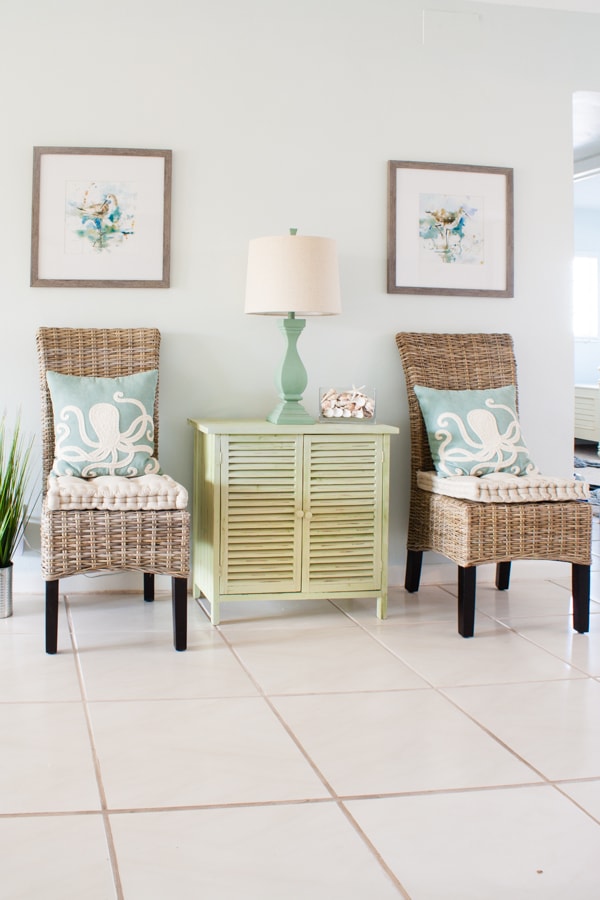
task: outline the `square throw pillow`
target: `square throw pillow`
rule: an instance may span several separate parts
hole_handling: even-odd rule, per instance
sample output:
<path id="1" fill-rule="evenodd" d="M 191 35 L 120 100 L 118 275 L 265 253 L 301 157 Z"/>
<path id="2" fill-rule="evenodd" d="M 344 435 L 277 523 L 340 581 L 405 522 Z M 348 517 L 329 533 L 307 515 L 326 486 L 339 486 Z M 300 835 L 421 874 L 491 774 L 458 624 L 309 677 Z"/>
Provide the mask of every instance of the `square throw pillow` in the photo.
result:
<path id="1" fill-rule="evenodd" d="M 52 472 L 57 475 L 71 475 L 88 478 L 103 475 L 120 475 L 132 477 L 160 472 L 159 462 L 154 456 L 154 427 L 153 414 L 158 376 L 158 370 L 152 370 L 114 378 L 72 376 L 49 371 L 46 375 L 52 401 L 55 436 L 55 456 Z"/>
<path id="2" fill-rule="evenodd" d="M 436 470 L 439 476 L 465 475 L 480 476 L 497 472 L 505 472 L 517 475 L 527 475 L 538 471 L 523 440 L 516 409 L 516 390 L 514 384 L 487 390 L 438 390 L 416 385 L 414 389 L 418 399 L 427 430 L 429 445 Z"/>

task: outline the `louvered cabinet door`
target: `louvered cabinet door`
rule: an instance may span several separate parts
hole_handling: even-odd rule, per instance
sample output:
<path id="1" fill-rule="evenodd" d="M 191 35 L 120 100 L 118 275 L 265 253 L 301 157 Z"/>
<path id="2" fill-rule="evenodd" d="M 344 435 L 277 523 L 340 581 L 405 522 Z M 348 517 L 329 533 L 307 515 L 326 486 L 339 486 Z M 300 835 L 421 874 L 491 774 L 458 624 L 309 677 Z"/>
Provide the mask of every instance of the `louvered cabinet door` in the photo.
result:
<path id="1" fill-rule="evenodd" d="M 279 437 L 255 435 L 230 435 L 221 438 L 221 577 L 220 594 L 266 594 L 301 591 L 302 494 L 302 436 L 288 435 Z"/>
<path id="2" fill-rule="evenodd" d="M 212 624 L 219 624 L 221 602 L 266 599 L 282 601 L 369 598 L 377 600 L 377 616 L 385 618 L 387 606 L 387 578 L 389 466 L 390 436 L 398 432 L 398 427 L 372 423 L 349 426 L 322 423 L 277 426 L 265 420 L 189 420 L 195 429 L 192 564 L 194 597 L 208 601 Z"/>
<path id="3" fill-rule="evenodd" d="M 310 592 L 379 590 L 382 586 L 383 470 L 383 437 L 377 434 L 356 436 L 340 434 L 340 436 L 306 436 L 304 450 L 305 473 L 304 498 L 303 589 Z"/>

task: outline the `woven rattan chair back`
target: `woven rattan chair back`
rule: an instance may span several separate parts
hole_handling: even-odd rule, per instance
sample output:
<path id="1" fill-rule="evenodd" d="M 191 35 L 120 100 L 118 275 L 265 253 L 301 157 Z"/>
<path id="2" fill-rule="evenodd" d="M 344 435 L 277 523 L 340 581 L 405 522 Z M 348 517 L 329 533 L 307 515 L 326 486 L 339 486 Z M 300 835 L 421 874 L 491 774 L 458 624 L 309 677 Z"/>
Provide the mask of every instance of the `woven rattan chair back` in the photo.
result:
<path id="1" fill-rule="evenodd" d="M 154 600 L 154 574 L 171 575 L 175 648 L 185 650 L 187 642 L 187 579 L 189 572 L 189 547 L 190 517 L 186 509 L 159 509 L 107 510 L 103 509 L 50 510 L 44 500 L 41 515 L 42 574 L 46 583 L 46 651 L 53 654 L 57 651 L 58 589 L 60 578 L 88 572 L 136 570 L 144 573 L 144 600 Z M 36 333 L 42 408 L 42 464 L 45 484 L 53 464 L 55 441 L 52 402 L 46 379 L 47 370 L 77 376 L 117 377 L 159 368 L 160 332 L 157 328 L 108 329 L 40 327 Z M 158 456 L 158 387 L 154 409 L 155 451 Z"/>
<path id="2" fill-rule="evenodd" d="M 512 337 L 507 334 L 480 334 L 397 333 L 396 342 L 404 369 L 408 401 L 411 438 L 411 481 L 405 586 L 409 592 L 417 591 L 420 583 L 422 558 L 425 551 L 436 551 L 458 564 L 458 602 L 459 632 L 466 637 L 473 635 L 475 607 L 475 566 L 484 563 L 497 563 L 496 585 L 501 591 L 509 588 L 511 561 L 515 559 L 557 560 L 572 563 L 573 621 L 576 631 L 585 632 L 589 627 L 589 574 L 591 558 L 591 506 L 581 501 L 510 503 L 486 503 L 460 500 L 420 489 L 417 483 L 417 472 L 434 470 L 424 422 L 414 387 L 420 385 L 440 390 L 488 389 L 517 384 L 517 372 Z"/>
<path id="3" fill-rule="evenodd" d="M 46 371 L 75 376 L 118 377 L 159 368 L 160 332 L 157 328 L 108 329 L 42 327 L 38 330 L 36 338 L 38 355 L 42 412 L 42 432 L 43 474 L 45 479 L 52 468 L 55 442 L 52 402 L 46 379 Z M 154 414 L 154 434 L 155 452 L 158 457 L 158 437 L 159 427 L 158 414 L 159 394 L 157 386 Z"/>
<path id="4" fill-rule="evenodd" d="M 517 386 L 517 376 L 512 337 L 508 334 L 444 334 L 400 333 L 395 338 L 403 363 L 407 389 L 411 437 L 411 466 L 413 478 L 420 471 L 434 470 L 426 430 L 414 386 L 421 385 L 439 390 L 470 390 L 495 388 L 511 384 Z"/>

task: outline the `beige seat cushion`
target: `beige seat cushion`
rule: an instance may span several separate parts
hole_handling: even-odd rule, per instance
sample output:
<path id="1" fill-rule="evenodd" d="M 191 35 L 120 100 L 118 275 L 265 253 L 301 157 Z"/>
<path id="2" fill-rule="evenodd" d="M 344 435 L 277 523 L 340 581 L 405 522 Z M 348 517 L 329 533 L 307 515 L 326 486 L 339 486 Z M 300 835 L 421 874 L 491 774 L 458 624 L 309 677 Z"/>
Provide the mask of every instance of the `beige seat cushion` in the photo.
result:
<path id="1" fill-rule="evenodd" d="M 424 472 L 417 472 L 417 485 L 424 490 L 457 498 L 478 502 L 499 503 L 517 503 L 547 501 L 584 500 L 589 499 L 589 485 L 585 482 L 538 474 L 519 476 L 501 472 L 476 477 L 463 475 L 446 477 L 441 477 L 430 471 Z"/>
<path id="2" fill-rule="evenodd" d="M 47 504 L 49 510 L 78 510 L 87 509 L 110 510 L 150 510 L 187 509 L 188 495 L 186 489 L 167 475 L 150 474 L 137 477 L 131 477 L 107 475 L 88 479 L 64 475 L 58 476 L 50 475 L 48 479 Z"/>

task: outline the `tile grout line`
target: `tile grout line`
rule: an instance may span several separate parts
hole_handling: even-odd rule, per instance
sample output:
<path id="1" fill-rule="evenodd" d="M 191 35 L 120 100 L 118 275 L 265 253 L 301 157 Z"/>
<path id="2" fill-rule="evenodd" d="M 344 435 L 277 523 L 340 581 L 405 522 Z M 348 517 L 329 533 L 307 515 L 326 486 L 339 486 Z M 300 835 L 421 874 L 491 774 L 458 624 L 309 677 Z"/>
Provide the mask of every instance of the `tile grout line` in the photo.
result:
<path id="1" fill-rule="evenodd" d="M 267 705 L 325 788 L 331 794 L 331 799 L 352 827 L 387 876 L 405 899 L 410 900 L 410 897 L 395 874 L 383 859 L 370 840 L 347 810 L 344 804 L 322 772 L 310 756 L 291 728 L 281 715 L 259 683 L 245 665 L 236 650 L 220 627 L 216 626 L 224 642 L 242 669 L 258 691 L 260 696 Z"/>
<path id="2" fill-rule="evenodd" d="M 215 626 L 228 649 L 258 692 L 260 697 L 266 704 L 275 716 L 294 743 L 331 796 L 332 799 L 337 799 L 337 795 L 325 777 L 307 753 L 299 740 L 284 720 L 260 684 L 248 669 L 241 659 L 237 651 L 222 630 L 220 626 Z"/>
<path id="3" fill-rule="evenodd" d="M 600 782 L 600 777 L 573 779 L 561 779 L 554 782 L 537 781 L 528 782 L 412 790 L 380 792 L 375 794 L 351 794 L 319 798 L 245 801 L 201 804 L 112 808 L 109 814 L 113 816 L 144 814 L 154 814 L 235 809 L 247 809 L 283 806 L 338 805 L 356 801 L 383 800 L 443 796 L 463 794 L 503 792 L 512 790 L 557 788 L 562 793 L 561 786 L 579 783 Z M 14 812 L 0 813 L 0 820 L 5 819 L 91 817 L 100 814 L 95 810 L 48 810 L 50 811 Z M 598 820 L 588 812 L 594 821 Z"/>
<path id="4" fill-rule="evenodd" d="M 449 684 L 438 687 L 401 656 L 389 647 L 375 634 L 370 631 L 364 624 L 342 608 L 335 606 L 345 615 L 349 618 L 380 646 L 398 660 L 426 683 L 429 687 L 439 691 L 444 688 L 467 687 L 483 687 L 527 683 L 541 683 L 590 679 L 599 679 L 600 675 L 593 675 L 574 663 L 566 660 L 519 631 L 514 625 L 510 625 L 493 615 L 479 609 L 478 614 L 486 617 L 492 623 L 501 627 L 570 669 L 581 674 L 581 678 L 570 679 L 557 677 L 550 679 L 524 679 L 517 682 L 512 681 L 500 682 L 479 682 L 475 684 Z M 416 623 L 405 627 L 422 627 L 422 623 Z M 438 585 L 443 589 L 443 585 Z"/>
<path id="5" fill-rule="evenodd" d="M 374 854 L 381 866 L 385 866 L 378 852 L 354 821 L 351 813 L 345 808 L 344 803 L 355 799 L 376 799 L 380 797 L 395 796 L 395 794 L 369 795 L 362 797 L 349 796 L 345 797 L 337 795 L 305 750 L 302 745 L 279 714 L 271 701 L 271 697 L 277 694 L 266 694 L 252 676 L 223 632 L 218 628 L 222 639 L 242 669 L 250 680 L 257 688 L 261 697 L 274 714 L 331 795 L 331 799 L 323 798 L 316 798 L 312 800 L 288 801 L 274 801 L 279 804 L 300 803 L 328 803 L 335 802 L 342 812 Z M 112 840 L 112 833 L 110 828 L 109 813 L 101 777 L 98 756 L 97 758 L 91 721 L 89 704 L 93 701 L 88 701 L 85 689 L 81 664 L 70 608 L 66 596 L 64 600 L 69 626 L 69 632 L 73 648 L 76 667 L 93 756 L 97 782 L 102 804 L 102 813 L 105 824 L 106 835 L 111 855 L 111 864 L 119 898 L 123 897 L 122 888 L 119 877 L 115 850 Z M 578 780 L 583 782 L 600 780 L 598 778 L 564 779 L 552 781 L 538 772 L 543 781 L 529 784 L 500 785 L 455 789 L 461 791 L 500 790 L 512 787 L 516 789 L 529 786 L 542 787 L 552 787 L 598 824 L 595 818 L 562 790 L 560 780 L 565 784 L 573 780 Z M 536 773 L 537 770 L 508 747 L 473 717 L 459 706 L 439 688 L 429 682 L 421 675 L 413 669 L 417 675 L 432 689 L 442 696 L 459 710 L 464 715 L 485 731 L 496 741 Z M 259 807 L 273 804 L 257 802 L 253 804 L 216 804 L 205 807 L 201 806 L 164 808 L 160 807 L 155 810 L 144 808 L 128 810 L 111 810 L 110 814 L 116 814 L 130 812 L 164 812 L 166 808 L 175 811 L 186 809 L 222 808 L 227 806 L 242 807 L 249 805 Z M 380 642 L 376 635 L 368 631 L 366 627 L 343 610 L 340 610 L 346 615 L 373 640 L 410 669 L 413 668 L 403 658 Z M 445 794 L 449 791 L 442 789 L 437 791 L 405 792 L 409 794 Z M 514 631 L 514 629 L 486 613 L 486 616 L 509 630 Z M 394 876 L 394 880 L 404 897 L 408 897 L 401 885 Z M 81 811 L 79 815 L 97 815 L 97 811 Z M 536 647 L 538 646 L 531 638 L 524 637 L 526 641 Z M 565 661 L 560 661 L 579 672 L 577 667 Z M 588 680 L 598 680 L 586 673 L 582 673 Z M 544 648 L 540 647 L 545 652 L 559 660 L 554 654 Z M 552 679 L 552 681 L 561 681 L 566 679 Z M 397 796 L 406 796 L 404 791 Z M 445 689 L 455 686 L 447 685 Z M 545 679 L 539 683 L 547 683 Z M 519 632 L 513 632 L 523 637 Z"/>
<path id="6" fill-rule="evenodd" d="M 377 636 L 373 634 L 360 622 L 348 614 L 351 619 L 380 646 L 424 681 L 437 695 L 441 697 L 480 729 L 496 743 L 541 778 L 545 784 L 553 785 L 553 782 L 534 766 L 522 757 L 498 736 L 480 722 L 472 715 L 466 711 L 455 701 L 444 692 L 444 687 L 437 686 L 414 668 L 411 664 L 390 648 L 385 645 Z M 446 685 L 445 690 L 460 687 L 462 685 Z M 559 680 L 573 680 L 571 679 L 555 679 Z M 537 684 L 546 682 L 533 682 Z M 479 687 L 487 685 L 476 685 Z M 574 679 L 578 681 L 584 679 Z"/>
<path id="7" fill-rule="evenodd" d="M 95 775 L 101 806 L 101 813 L 105 834 L 116 895 L 116 900 L 124 900 L 124 895 L 120 877 L 117 856 L 110 821 L 106 796 L 101 774 L 100 764 L 95 743 L 90 711 L 85 686 L 72 615 L 67 595 L 65 593 L 64 602 L 70 637 L 74 655 L 78 681 L 80 689 L 84 715 L 89 739 Z"/>
<path id="8" fill-rule="evenodd" d="M 541 779 L 541 782 L 526 782 L 522 785 L 514 786 L 545 786 L 556 787 L 555 781 L 546 776 L 531 763 L 524 758 L 487 727 L 466 711 L 454 700 L 444 692 L 447 688 L 460 687 L 462 685 L 453 685 L 437 686 L 417 670 L 407 661 L 386 645 L 359 620 L 333 600 L 327 601 L 357 626 L 379 646 L 405 666 L 422 680 L 427 686 L 424 690 L 428 689 L 433 691 L 468 719 L 503 749 L 525 766 Z M 268 697 L 244 665 L 233 647 L 219 626 L 217 627 L 225 642 L 248 676 L 255 685 L 283 726 L 301 750 L 312 766 L 312 761 L 278 712 L 273 706 Z M 583 671 L 536 644 L 502 622 L 497 621 L 494 617 L 484 613 L 487 618 L 519 637 L 523 637 L 526 642 L 578 672 Z M 490 790 L 511 787 L 511 785 L 487 785 L 476 788 L 458 789 L 459 790 Z M 575 679 L 552 679 L 553 682 L 595 680 L 588 673 L 582 672 L 583 677 Z M 338 802 L 340 799 L 317 769 L 317 774 L 322 777 L 325 785 Z M 530 682 L 517 682 L 522 683 L 544 684 L 548 681 L 535 679 Z M 416 793 L 448 793 L 448 789 L 437 791 Z M 488 684 L 476 685 L 479 687 L 496 686 L 495 681 Z M 506 682 L 507 686 L 515 682 Z M 404 796 L 404 791 L 398 795 Z"/>
<path id="9" fill-rule="evenodd" d="M 522 787 L 550 787 L 587 815 L 594 822 L 600 825 L 600 820 L 582 806 L 565 792 L 560 786 L 560 782 L 569 781 L 568 779 L 551 779 L 515 751 L 444 692 L 444 686 L 438 687 L 418 671 L 399 655 L 389 648 L 374 634 L 367 629 L 361 622 L 335 603 L 331 601 L 339 610 L 347 616 L 378 644 L 427 683 L 435 692 L 446 700 L 503 748 L 542 779 L 542 782 L 533 782 L 529 784 L 514 785 L 515 788 Z M 580 681 L 597 679 L 574 664 L 568 662 L 519 632 L 513 627 L 486 613 L 482 613 L 489 619 L 527 642 L 575 671 L 582 673 L 582 678 L 572 679 L 552 679 L 551 682 L 562 681 Z M 476 788 L 455 789 L 459 792 L 475 790 L 483 790 L 506 789 L 514 786 L 508 785 L 489 786 Z M 546 680 L 535 680 L 528 682 L 517 683 L 534 683 L 545 684 Z M 424 794 L 448 793 L 443 791 L 419 792 Z M 496 683 L 477 685 L 478 687 L 495 686 Z M 463 685 L 446 685 L 445 688 L 460 687 Z M 580 779 L 586 781 L 595 779 Z M 515 682 L 506 682 L 507 685 Z"/>
<path id="10" fill-rule="evenodd" d="M 338 800 L 337 804 L 342 813 L 353 828 L 371 852 L 387 876 L 398 889 L 405 900 L 411 900 L 411 896 L 406 890 L 398 877 L 387 863 L 382 855 L 362 829 L 357 821 L 347 808 L 345 804 L 342 800 Z"/>
<path id="11" fill-rule="evenodd" d="M 562 782 L 555 782 L 551 785 L 557 792 L 588 817 L 596 824 L 600 826 L 600 819 L 594 815 L 566 792 L 561 785 L 565 782 L 561 781 Z"/>

